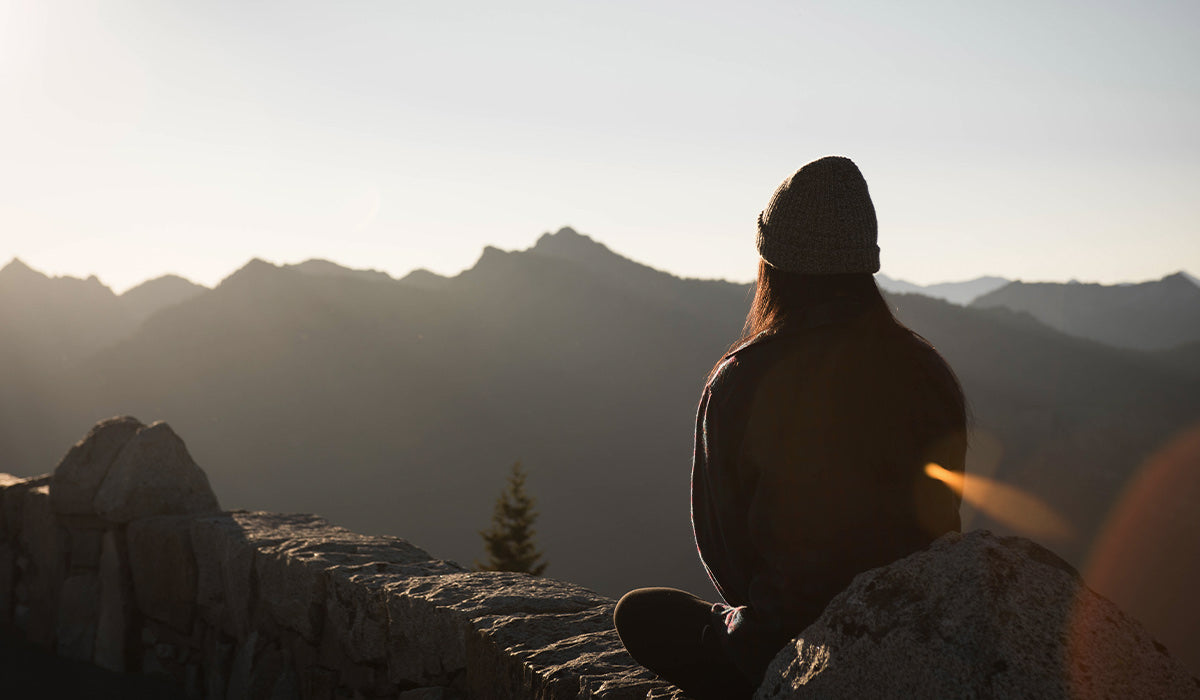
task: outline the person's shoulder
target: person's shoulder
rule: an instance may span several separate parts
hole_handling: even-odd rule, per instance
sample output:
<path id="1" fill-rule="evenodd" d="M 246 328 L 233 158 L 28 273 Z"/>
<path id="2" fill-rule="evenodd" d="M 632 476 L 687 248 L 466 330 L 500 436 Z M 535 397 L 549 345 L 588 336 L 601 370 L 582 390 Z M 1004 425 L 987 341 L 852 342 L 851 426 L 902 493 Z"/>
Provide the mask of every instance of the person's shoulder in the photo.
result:
<path id="1" fill-rule="evenodd" d="M 733 385 L 738 385 L 752 380 L 762 373 L 771 363 L 773 358 L 777 355 L 780 344 L 777 340 L 779 333 L 775 330 L 767 330 L 755 335 L 736 346 L 725 355 L 710 379 L 707 387 L 710 392 L 723 392 Z"/>
<path id="2" fill-rule="evenodd" d="M 928 339 L 906 327 L 901 325 L 903 336 L 902 342 L 907 346 L 908 352 L 904 353 L 907 357 L 911 373 L 911 380 L 920 386 L 932 388 L 948 397 L 961 397 L 962 390 L 955 372 L 941 352 Z"/>
<path id="3" fill-rule="evenodd" d="M 912 351 L 912 356 L 916 362 L 930 371 L 943 372 L 951 372 L 949 365 L 937 348 L 928 339 L 905 326 L 901 326 L 907 343 Z"/>

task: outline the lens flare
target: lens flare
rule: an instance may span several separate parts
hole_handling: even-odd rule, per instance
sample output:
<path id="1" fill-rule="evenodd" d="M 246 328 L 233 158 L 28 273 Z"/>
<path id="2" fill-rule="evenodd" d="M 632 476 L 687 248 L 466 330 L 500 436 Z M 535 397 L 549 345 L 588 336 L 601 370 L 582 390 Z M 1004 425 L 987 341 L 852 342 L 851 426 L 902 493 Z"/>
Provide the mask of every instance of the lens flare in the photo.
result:
<path id="1" fill-rule="evenodd" d="M 1073 529 L 1067 521 L 1041 500 L 1014 487 L 989 478 L 949 470 L 935 463 L 929 462 L 924 469 L 927 475 L 944 483 L 961 496 L 964 501 L 999 522 L 1028 537 L 1060 542 L 1071 539 L 1074 535 Z"/>
<path id="2" fill-rule="evenodd" d="M 1084 576 L 1097 591 L 1110 598 L 1146 626 L 1192 674 L 1200 673 L 1200 607 L 1195 592 L 1200 589 L 1200 519 L 1195 515 L 1200 498 L 1200 421 L 1168 440 L 1142 464 L 1121 495 L 1094 544 Z"/>

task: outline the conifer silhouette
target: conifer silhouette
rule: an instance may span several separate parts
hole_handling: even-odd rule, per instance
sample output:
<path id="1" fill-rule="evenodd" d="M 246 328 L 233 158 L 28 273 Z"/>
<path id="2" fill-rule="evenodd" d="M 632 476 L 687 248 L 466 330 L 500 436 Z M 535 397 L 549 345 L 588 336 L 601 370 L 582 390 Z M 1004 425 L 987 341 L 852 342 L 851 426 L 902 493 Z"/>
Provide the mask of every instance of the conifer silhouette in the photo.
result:
<path id="1" fill-rule="evenodd" d="M 477 569 L 484 571 L 501 571 L 520 572 L 540 575 L 545 571 L 547 564 L 540 560 L 543 555 L 535 546 L 533 525 L 538 515 L 534 509 L 535 501 L 525 491 L 526 475 L 519 460 L 513 464 L 506 487 L 497 500 L 490 528 L 480 532 L 489 558 L 486 563 L 476 562 Z"/>

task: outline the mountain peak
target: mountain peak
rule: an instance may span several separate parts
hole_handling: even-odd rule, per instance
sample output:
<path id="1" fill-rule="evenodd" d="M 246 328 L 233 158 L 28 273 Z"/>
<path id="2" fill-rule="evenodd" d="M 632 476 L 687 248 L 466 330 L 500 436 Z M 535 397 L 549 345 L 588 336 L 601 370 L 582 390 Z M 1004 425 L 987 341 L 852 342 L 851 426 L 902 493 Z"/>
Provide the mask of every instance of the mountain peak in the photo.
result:
<path id="1" fill-rule="evenodd" d="M 564 226 L 554 233 L 548 232 L 542 234 L 535 245 L 535 247 L 545 244 L 560 243 L 567 242 L 580 243 L 587 242 L 598 245 L 594 240 L 583 234 L 568 226 Z"/>
<path id="2" fill-rule="evenodd" d="M 553 233 L 547 232 L 542 235 L 539 240 L 551 238 L 583 239 L 592 240 L 589 237 L 582 234 L 569 226 L 565 226 Z"/>
<path id="3" fill-rule="evenodd" d="M 564 227 L 553 233 L 544 233 L 529 251 L 548 256 L 576 261 L 612 257 L 616 255 L 605 245 L 569 227 Z"/>
<path id="4" fill-rule="evenodd" d="M 47 278 L 47 276 L 33 269 L 17 257 L 15 257 L 6 265 L 0 269 L 0 277 L 6 278 L 17 279 Z"/>
<path id="5" fill-rule="evenodd" d="M 7 265 L 0 269 L 0 282 L 9 288 L 21 288 L 27 291 L 34 289 L 70 289 L 87 294 L 96 294 L 113 296 L 112 291 L 93 274 L 84 279 L 68 276 L 53 277 L 32 268 L 15 256 Z"/>
<path id="6" fill-rule="evenodd" d="M 449 278 L 439 275 L 425 268 L 413 269 L 409 274 L 398 280 L 401 283 L 411 286 L 427 289 L 439 289 L 443 288 L 449 284 Z"/>
<path id="7" fill-rule="evenodd" d="M 237 281 L 269 278 L 281 272 L 289 272 L 288 270 L 259 258 L 255 257 L 225 278 L 217 286 L 224 286 L 231 282 Z"/>
<path id="8" fill-rule="evenodd" d="M 1164 276 L 1161 281 L 1175 283 L 1185 282 L 1192 285 L 1200 286 L 1196 279 L 1187 273 L 1186 271 L 1180 270 L 1180 271 Z"/>
<path id="9" fill-rule="evenodd" d="M 147 280 L 128 289 L 119 296 L 124 297 L 135 297 L 143 295 L 154 296 L 164 294 L 178 294 L 185 295 L 193 292 L 197 294 L 208 289 L 176 274 L 165 274 L 158 277 Z"/>
<path id="10" fill-rule="evenodd" d="M 164 308 L 187 301 L 205 292 L 207 288 L 175 274 L 167 274 L 144 282 L 125 291 L 120 297 L 121 302 L 135 318 L 144 319 Z"/>
<path id="11" fill-rule="evenodd" d="M 360 279 L 373 281 L 394 282 L 393 278 L 385 272 L 372 269 L 356 269 L 347 267 L 325 259 L 313 258 L 300 263 L 285 265 L 286 268 L 310 275 L 326 277 L 339 277 Z"/>

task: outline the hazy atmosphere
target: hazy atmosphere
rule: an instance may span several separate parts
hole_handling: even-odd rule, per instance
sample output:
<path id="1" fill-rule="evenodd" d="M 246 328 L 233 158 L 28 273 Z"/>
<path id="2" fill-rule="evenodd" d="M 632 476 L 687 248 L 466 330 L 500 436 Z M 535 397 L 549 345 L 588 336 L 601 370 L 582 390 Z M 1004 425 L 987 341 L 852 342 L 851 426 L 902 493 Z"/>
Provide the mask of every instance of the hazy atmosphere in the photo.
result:
<path id="1" fill-rule="evenodd" d="M 816 630 L 820 612 L 854 640 L 902 640 L 897 656 L 802 652 L 850 679 L 856 698 L 871 669 L 986 674 L 938 697 L 1024 696 L 1069 680 L 1073 697 L 1130 697 L 1106 678 L 1129 673 L 1139 693 L 1166 698 L 1145 679 L 1173 678 L 1190 698 L 1199 682 L 1200 486 L 1200 2 L 1183 0 L 633 2 L 0 0 L 0 418 L 0 676 L 29 665 L 3 635 L 10 620 L 22 643 L 122 673 L 169 674 L 197 697 L 427 697 L 605 697 L 656 697 L 652 668 L 613 628 L 616 597 L 639 586 L 674 586 L 735 603 L 704 544 L 706 523 L 730 523 L 729 571 L 747 570 L 748 623 L 687 598 L 704 630 L 681 638 L 785 640 L 753 632 L 754 619 Z M 775 201 L 764 228 L 798 275 L 763 269 L 754 339 L 714 369 L 745 326 L 757 268 L 756 219 L 779 183 L 804 164 L 833 153 L 854 159 L 870 188 L 843 158 L 824 159 Z M 754 601 L 793 579 L 802 583 L 806 618 Z M 883 265 L 871 284 L 873 200 Z M 1046 665 L 1050 680 L 1021 687 L 1030 664 Z M 861 608 L 884 632 L 842 616 Z"/>
<path id="2" fill-rule="evenodd" d="M 832 152 L 852 156 L 866 174 L 880 215 L 884 274 L 922 284 L 992 275 L 1028 280 L 1141 281 L 1200 267 L 1199 204 L 1192 191 L 1200 178 L 1200 52 L 1194 39 L 1200 5 L 1183 1 L 1017 2 L 989 5 L 936 2 L 565 3 L 287 2 L 114 2 L 7 0 L 0 2 L 0 83 L 10 107 L 0 111 L 0 262 L 15 256 L 48 275 L 96 276 L 119 292 L 151 277 L 172 272 L 210 287 L 254 256 L 282 264 L 317 257 L 401 275 L 418 266 L 449 275 L 473 265 L 484 245 L 524 249 L 542 232 L 570 224 L 634 259 L 685 276 L 750 280 L 756 261 L 751 244 L 756 216 L 779 181 L 806 161 Z"/>

